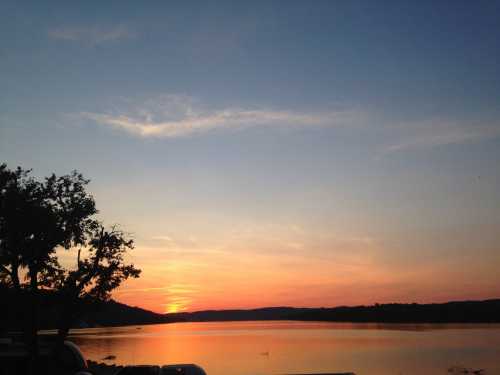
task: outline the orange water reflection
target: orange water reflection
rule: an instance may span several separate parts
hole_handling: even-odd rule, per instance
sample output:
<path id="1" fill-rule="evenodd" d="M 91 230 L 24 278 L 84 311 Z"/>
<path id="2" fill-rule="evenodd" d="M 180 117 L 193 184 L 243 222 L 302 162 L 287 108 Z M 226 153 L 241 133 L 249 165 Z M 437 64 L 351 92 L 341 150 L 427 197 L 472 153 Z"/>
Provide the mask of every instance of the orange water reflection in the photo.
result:
<path id="1" fill-rule="evenodd" d="M 115 355 L 117 364 L 143 364 L 196 363 L 204 367 L 209 375 L 270 374 L 353 371 L 359 374 L 377 375 L 382 374 L 446 374 L 450 365 L 461 364 L 469 367 L 486 368 L 489 374 L 500 374 L 500 365 L 496 362 L 500 355 L 500 325 L 393 325 L 299 322 L 216 322 L 210 323 L 184 323 L 129 327 L 107 328 L 78 330 L 72 338 L 90 359 L 99 360 L 109 355 Z"/>

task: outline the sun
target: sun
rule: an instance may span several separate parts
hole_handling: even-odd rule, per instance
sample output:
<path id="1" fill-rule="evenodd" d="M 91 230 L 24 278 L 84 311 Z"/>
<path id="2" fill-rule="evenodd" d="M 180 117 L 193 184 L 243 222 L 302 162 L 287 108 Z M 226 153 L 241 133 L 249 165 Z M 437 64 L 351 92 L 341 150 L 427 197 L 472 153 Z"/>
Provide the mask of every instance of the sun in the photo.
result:
<path id="1" fill-rule="evenodd" d="M 181 312 L 186 310 L 187 308 L 186 304 L 181 303 L 177 302 L 173 302 L 166 304 L 166 313 L 176 313 Z"/>

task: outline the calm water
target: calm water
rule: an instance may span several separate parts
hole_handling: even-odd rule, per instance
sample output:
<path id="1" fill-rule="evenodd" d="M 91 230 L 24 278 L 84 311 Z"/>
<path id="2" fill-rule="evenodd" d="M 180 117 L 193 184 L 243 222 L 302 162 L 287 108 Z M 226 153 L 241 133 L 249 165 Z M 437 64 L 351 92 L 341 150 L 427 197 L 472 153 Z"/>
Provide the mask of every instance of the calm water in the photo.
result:
<path id="1" fill-rule="evenodd" d="M 486 374 L 500 374 L 500 325 L 406 325 L 294 322 L 232 322 L 184 323 L 110 328 L 99 328 L 75 330 L 71 339 L 78 344 L 89 359 L 100 361 L 108 355 L 116 356 L 115 364 L 146 364 L 195 363 L 201 365 L 209 375 L 227 375 L 274 374 L 352 371 L 359 375 L 422 374 L 448 374 L 447 368 L 458 364 L 469 367 L 487 369 Z"/>

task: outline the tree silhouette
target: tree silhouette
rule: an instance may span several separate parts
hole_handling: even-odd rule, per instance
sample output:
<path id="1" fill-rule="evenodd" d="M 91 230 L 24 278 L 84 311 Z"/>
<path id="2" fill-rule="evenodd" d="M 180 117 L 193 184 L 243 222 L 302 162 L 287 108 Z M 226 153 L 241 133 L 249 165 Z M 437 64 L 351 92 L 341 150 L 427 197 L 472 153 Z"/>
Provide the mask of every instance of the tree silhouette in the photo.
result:
<path id="1" fill-rule="evenodd" d="M 121 231 L 114 227 L 107 231 L 102 224 L 95 219 L 97 212 L 94 199 L 86 190 L 89 181 L 76 171 L 68 175 L 58 177 L 54 174 L 40 181 L 31 177 L 31 170 L 25 170 L 19 167 L 15 170 L 10 170 L 3 163 L 0 167 L 0 281 L 19 291 L 28 291 L 32 313 L 28 327 L 30 348 L 33 360 L 37 353 L 37 310 L 40 287 L 60 294 L 70 302 L 65 304 L 60 333 L 62 339 L 66 336 L 73 320 L 77 303 L 81 298 L 108 299 L 112 290 L 119 286 L 122 281 L 130 277 L 138 277 L 140 271 L 130 264 L 125 264 L 124 255 L 133 248 L 133 242 Z M 58 257 L 58 251 L 71 250 L 76 252 L 76 268 L 61 266 Z"/>
<path id="2" fill-rule="evenodd" d="M 118 287 L 122 282 L 130 277 L 137 278 L 141 271 L 132 264 L 126 264 L 124 258 L 128 251 L 133 249 L 133 240 L 127 238 L 126 234 L 115 226 L 108 230 L 98 221 L 91 222 L 87 245 L 83 248 L 79 248 L 76 257 L 76 269 L 58 267 L 44 278 L 45 285 L 61 293 L 65 302 L 66 311 L 62 314 L 62 319 L 59 329 L 59 339 L 64 340 L 68 333 L 72 323 L 76 317 L 78 303 L 83 300 L 108 300 L 111 295 L 111 291 Z"/>
<path id="3" fill-rule="evenodd" d="M 28 244 L 34 239 L 34 232 L 31 224 L 35 221 L 37 216 L 35 212 L 40 208 L 39 195 L 40 184 L 29 177 L 30 171 L 18 168 L 14 171 L 9 170 L 4 163 L 0 167 L 0 272 L 2 281 L 20 291 L 21 285 L 19 275 L 20 268 L 26 266 L 23 250 L 29 248 Z M 26 218 L 32 218 L 28 221 Z"/>
<path id="4" fill-rule="evenodd" d="M 22 286 L 20 281 L 19 273 L 22 268 L 26 271 L 25 278 L 32 290 L 38 289 L 39 276 L 51 271 L 57 263 L 56 250 L 60 248 L 69 249 L 73 247 L 85 245 L 86 237 L 92 222 L 92 218 L 97 212 L 93 197 L 86 192 L 85 188 L 89 181 L 76 171 L 71 174 L 58 177 L 53 175 L 40 182 L 29 176 L 32 170 L 25 170 L 18 168 L 14 171 L 9 170 L 3 163 L 0 167 L 0 257 L 1 271 L 10 280 L 10 284 L 19 290 Z"/>

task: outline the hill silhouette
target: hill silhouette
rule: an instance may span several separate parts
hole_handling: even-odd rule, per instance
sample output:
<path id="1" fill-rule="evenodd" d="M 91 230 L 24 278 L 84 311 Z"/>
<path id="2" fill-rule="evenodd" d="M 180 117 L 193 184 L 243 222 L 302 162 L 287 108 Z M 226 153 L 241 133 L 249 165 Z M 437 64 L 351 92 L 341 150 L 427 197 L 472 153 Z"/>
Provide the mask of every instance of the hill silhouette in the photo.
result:
<path id="1" fill-rule="evenodd" d="M 500 323 L 500 298 L 481 301 L 456 301 L 444 303 L 424 304 L 413 303 L 409 304 L 394 303 L 365 306 L 322 308 L 269 307 L 253 309 L 215 310 L 161 314 L 137 307 L 133 307 L 113 300 L 96 302 L 82 302 L 80 317 L 75 327 L 117 326 L 181 322 L 224 321 L 275 320 L 350 322 L 409 323 Z M 22 307 L 22 298 L 10 289 L 0 288 L 0 300 L 8 301 L 0 310 L 0 331 L 22 330 L 26 317 Z M 40 327 L 44 329 L 51 329 L 56 328 L 59 320 L 58 306 L 65 301 L 46 291 L 41 299 L 40 316 Z"/>
<path id="2" fill-rule="evenodd" d="M 444 303 L 424 304 L 413 303 L 409 304 L 392 303 L 388 304 L 377 304 L 370 306 L 344 306 L 329 308 L 305 308 L 283 307 L 271 307 L 247 310 L 213 310 L 185 313 L 166 314 L 170 321 L 218 321 L 269 320 L 333 321 L 342 322 L 421 323 L 500 323 L 500 298 L 481 301 L 456 301 Z"/>

